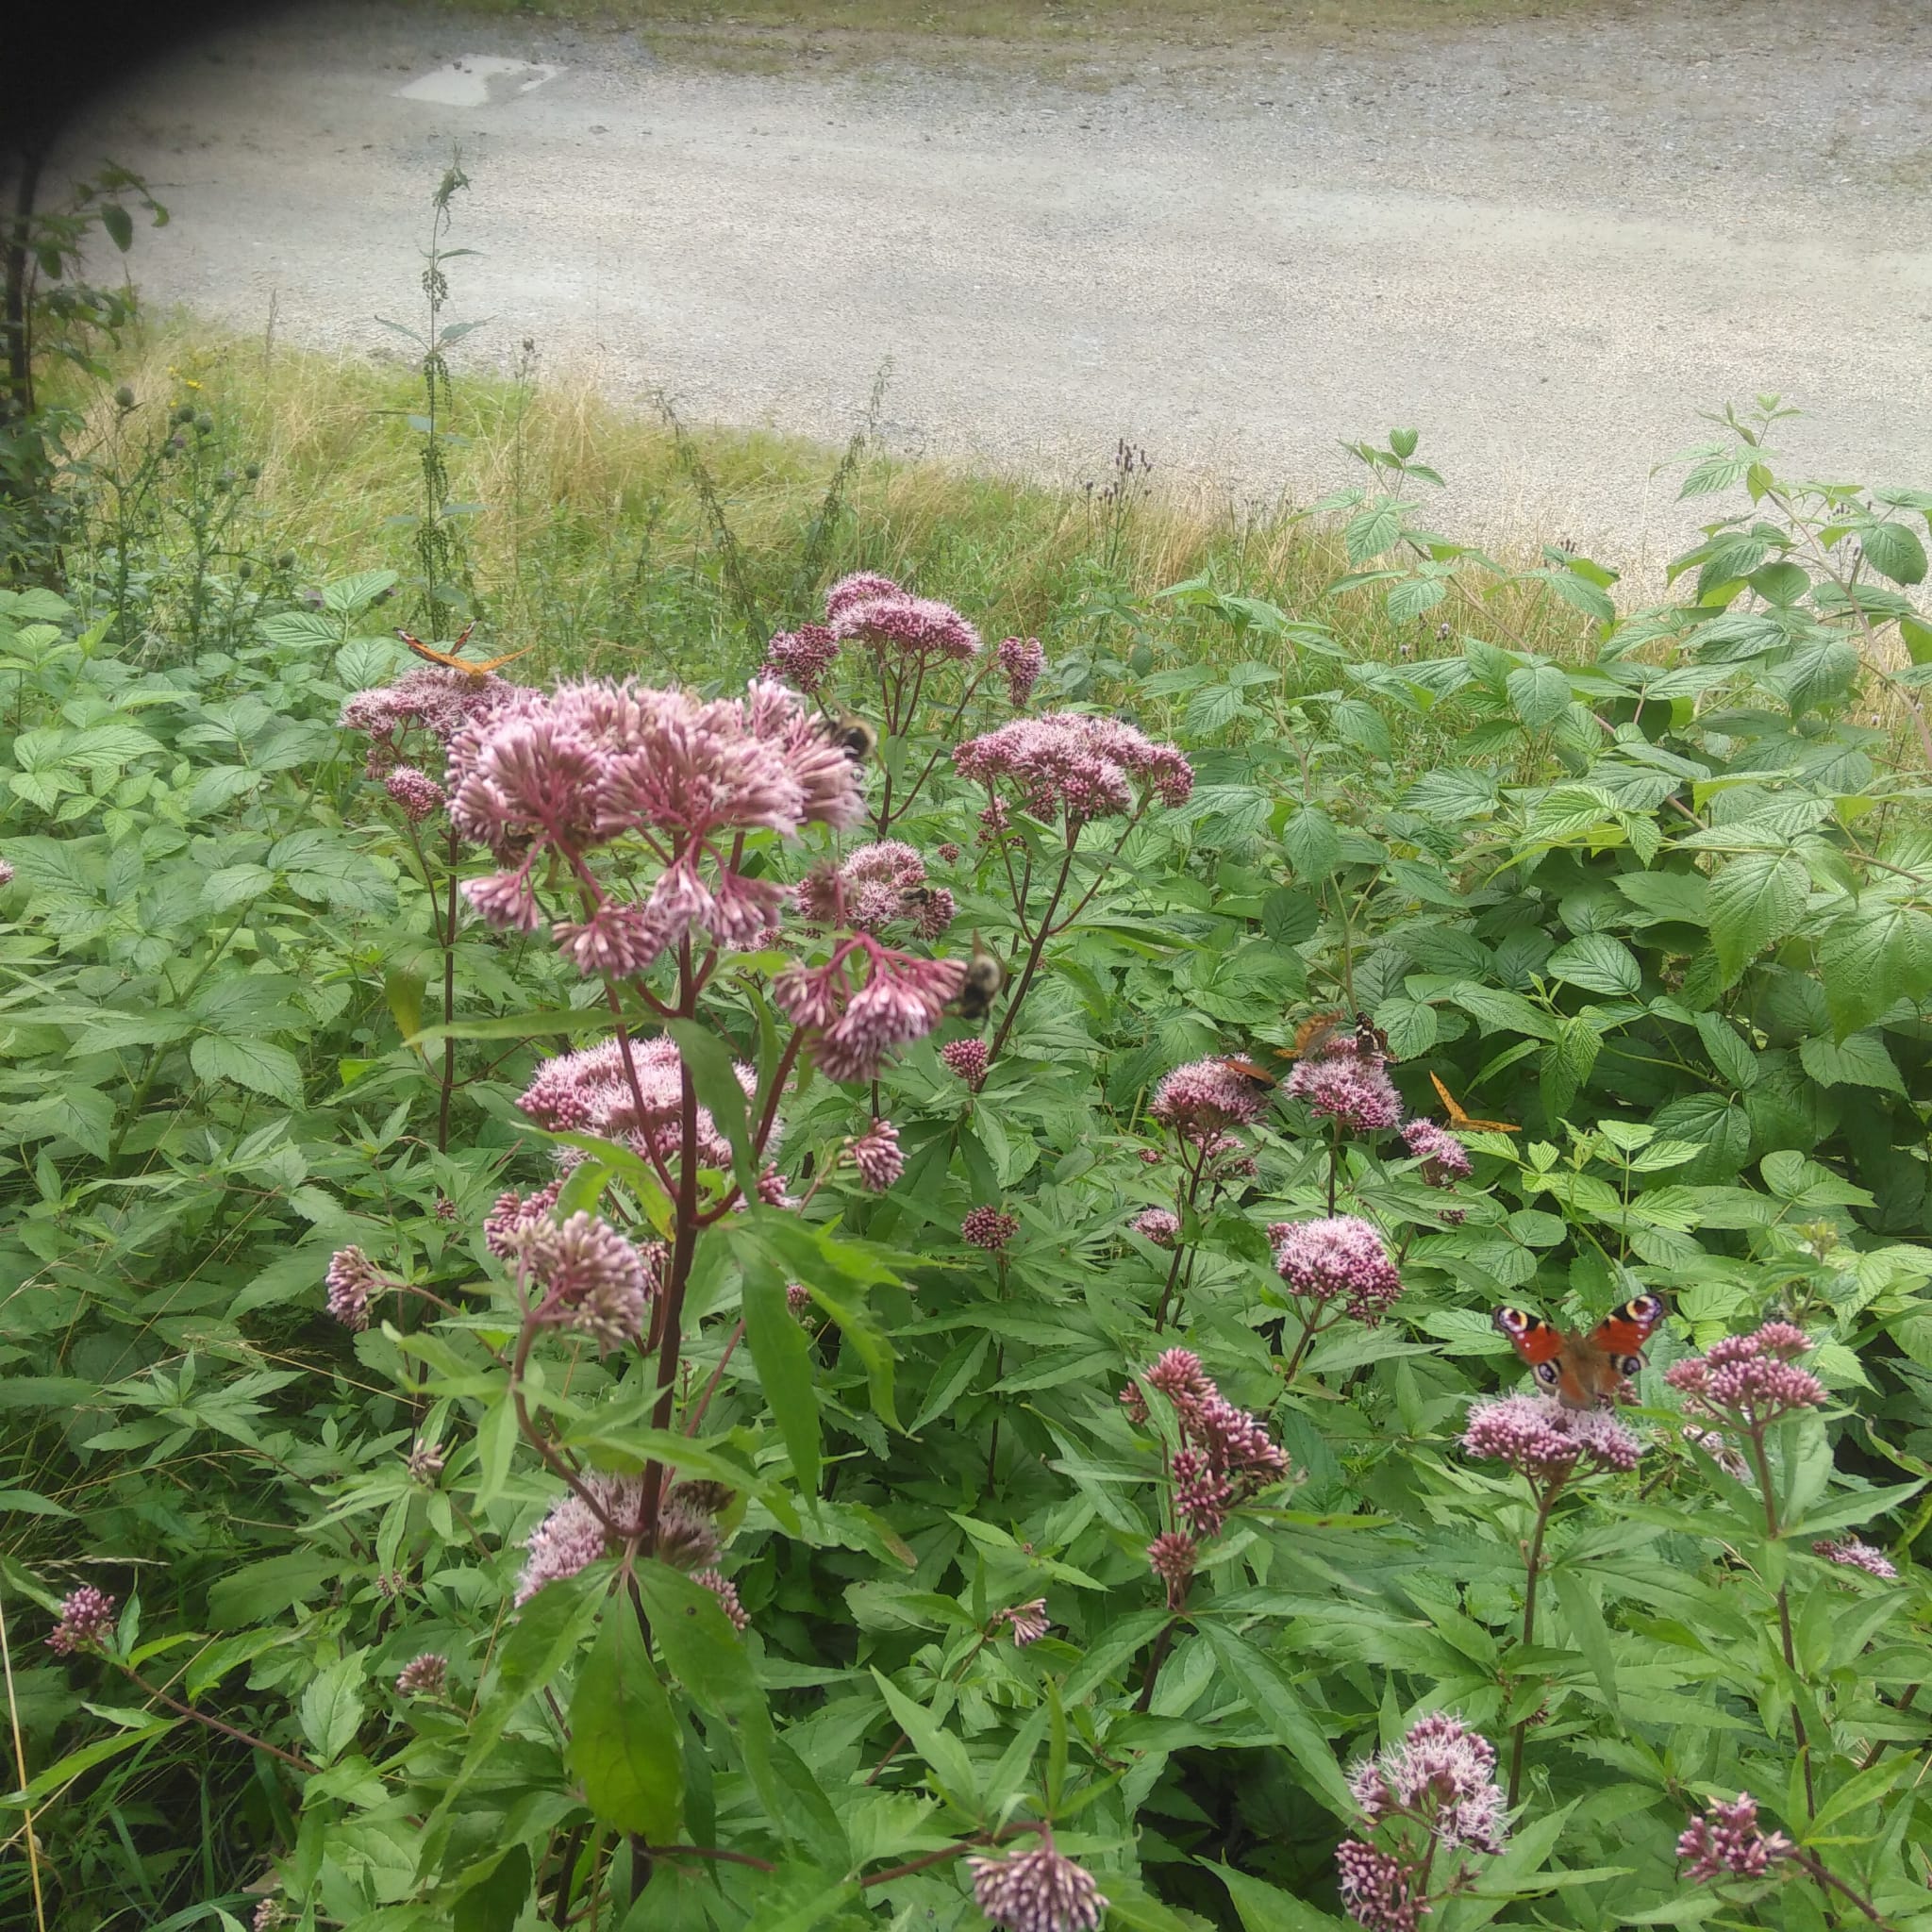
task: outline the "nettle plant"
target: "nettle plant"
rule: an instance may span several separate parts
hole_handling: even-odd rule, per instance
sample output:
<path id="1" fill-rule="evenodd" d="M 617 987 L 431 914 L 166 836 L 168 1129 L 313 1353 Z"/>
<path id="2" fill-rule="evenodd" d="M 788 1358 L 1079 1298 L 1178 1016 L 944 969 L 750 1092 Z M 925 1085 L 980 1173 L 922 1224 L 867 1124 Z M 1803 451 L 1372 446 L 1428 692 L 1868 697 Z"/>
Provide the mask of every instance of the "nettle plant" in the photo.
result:
<path id="1" fill-rule="evenodd" d="M 388 896 L 344 921 L 249 912 L 226 945 L 287 1001 L 342 985 L 274 1120 L 238 1104 L 172 959 L 148 964 L 185 1018 L 85 1141 L 50 1111 L 15 1179 L 48 1204 L 15 1255 L 14 1295 L 55 1311 L 12 1343 L 29 1413 L 62 1404 L 72 1475 L 30 1435 L 17 1459 L 43 1511 L 21 1583 L 57 1619 L 14 1805 L 101 1868 L 146 1753 L 203 1751 L 242 1853 L 203 1885 L 209 1911 L 263 1924 L 845 1926 L 929 1918 L 1041 1932 L 1542 1924 L 1927 1924 L 1924 1581 L 1932 1349 L 1924 1091 L 1922 783 L 1860 698 L 1886 593 L 1870 586 L 1904 494 L 1831 501 L 1744 468 L 1784 537 L 1690 603 L 1622 618 L 1574 558 L 1591 650 L 1561 661 L 1486 631 L 1485 562 L 1365 497 L 1345 506 L 1352 553 L 1421 601 L 1412 657 L 1358 658 L 1345 629 L 1218 590 L 1169 600 L 1174 648 L 1224 622 L 1273 658 L 1170 741 L 1170 689 L 1117 691 L 1121 710 L 1030 710 L 1046 653 L 871 575 L 833 587 L 825 625 L 779 635 L 752 683 L 705 693 L 592 680 L 544 689 L 375 652 L 367 584 L 296 617 L 338 625 L 290 717 L 330 720 L 329 784 L 242 787 L 249 811 L 316 820 Z M 69 1034 L 144 1008 L 38 842 L 20 957 L 59 952 L 76 1007 L 17 1021 L 44 1077 Z M 136 1207 L 85 1208 L 118 1131 L 114 1183 L 245 1173 L 251 1191 L 164 1239 Z M 217 1290 L 91 1384 L 67 1351 L 140 1317 L 109 1269 Z M 214 1456 L 238 1507 L 156 1509 L 147 1491 L 185 1453 Z M 1427 481 L 1394 437 L 1374 475 Z M 120 819 L 77 847 L 110 874 Z"/>

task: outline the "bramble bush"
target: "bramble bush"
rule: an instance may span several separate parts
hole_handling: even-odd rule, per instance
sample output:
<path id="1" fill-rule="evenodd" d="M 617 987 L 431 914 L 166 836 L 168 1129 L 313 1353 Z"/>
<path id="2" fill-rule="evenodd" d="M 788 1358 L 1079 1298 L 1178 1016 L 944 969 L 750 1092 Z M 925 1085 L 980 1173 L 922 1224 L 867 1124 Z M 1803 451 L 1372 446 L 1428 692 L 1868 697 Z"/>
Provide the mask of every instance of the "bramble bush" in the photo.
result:
<path id="1" fill-rule="evenodd" d="M 1319 611 L 1202 576 L 1135 610 L 1136 649 L 982 636 L 960 610 L 859 572 L 751 662 L 666 684 L 513 665 L 476 674 L 411 657 L 391 633 L 394 572 L 369 568 L 305 592 L 295 558 L 262 555 L 218 410 L 131 397 L 83 479 L 64 588 L 5 592 L 6 1321 L 8 1923 L 63 1925 L 822 1927 L 987 1922 L 1022 1931 L 1694 1924 L 1932 1926 L 1924 1762 L 1932 1319 L 1925 1003 L 1932 994 L 1932 836 L 1924 824 L 1921 495 L 1785 481 L 1768 404 L 1692 457 L 1685 491 L 1745 495 L 1673 570 L 1688 596 L 1620 615 L 1606 570 L 1557 549 L 1524 574 L 1419 525 L 1414 434 L 1358 449 L 1366 482 L 1316 508 L 1356 565 Z M 1497 586 L 1561 599 L 1592 636 L 1576 661 L 1540 655 L 1498 619 Z M 1351 645 L 1367 600 L 1417 641 L 1391 662 Z"/>

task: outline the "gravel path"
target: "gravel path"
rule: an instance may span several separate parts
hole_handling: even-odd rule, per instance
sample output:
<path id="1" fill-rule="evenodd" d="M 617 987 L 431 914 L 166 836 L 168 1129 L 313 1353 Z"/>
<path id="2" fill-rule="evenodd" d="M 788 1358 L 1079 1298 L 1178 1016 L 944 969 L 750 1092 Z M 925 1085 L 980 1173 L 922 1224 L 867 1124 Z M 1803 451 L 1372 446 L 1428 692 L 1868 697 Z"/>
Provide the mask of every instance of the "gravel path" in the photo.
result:
<path id="1" fill-rule="evenodd" d="M 630 36 L 331 8 L 281 14 L 184 54 L 96 109 L 72 138 L 76 161 L 104 152 L 149 174 L 175 219 L 130 258 L 148 295 L 258 329 L 274 299 L 282 333 L 322 346 L 392 348 L 374 315 L 412 316 L 426 196 L 456 138 L 475 186 L 459 206 L 453 313 L 493 317 L 458 353 L 505 361 L 533 335 L 548 366 L 583 358 L 621 396 L 662 383 L 691 415 L 839 438 L 852 425 L 881 358 L 894 361 L 887 409 L 894 447 L 1075 478 L 1103 472 L 1118 434 L 1144 445 L 1170 477 L 1248 496 L 1313 496 L 1349 474 L 1335 442 L 1413 423 L 1452 488 L 1435 521 L 1485 534 L 1574 538 L 1648 576 L 1690 521 L 1651 466 L 1707 433 L 1695 412 L 1773 389 L 1808 411 L 1779 442 L 1796 468 L 1874 480 L 1932 482 L 1932 237 L 1931 19 L 1922 7 L 1848 0 L 1835 8 L 1701 4 L 1424 35 L 1334 35 L 1226 58 L 1116 49 L 1058 83 L 970 65 L 726 73 L 655 62 Z M 562 70 L 524 92 L 508 74 L 474 108 L 402 97 L 396 90 L 465 55 L 512 56 Z"/>

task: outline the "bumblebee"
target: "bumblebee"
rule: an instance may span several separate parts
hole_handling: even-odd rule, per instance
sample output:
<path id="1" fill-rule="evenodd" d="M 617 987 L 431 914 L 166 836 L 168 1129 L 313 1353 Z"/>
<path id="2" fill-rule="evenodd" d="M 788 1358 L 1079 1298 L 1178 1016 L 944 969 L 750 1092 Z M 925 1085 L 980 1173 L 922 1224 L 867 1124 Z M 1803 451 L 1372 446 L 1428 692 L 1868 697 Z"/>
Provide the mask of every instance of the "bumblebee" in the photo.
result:
<path id="1" fill-rule="evenodd" d="M 956 1008 L 962 1019 L 981 1022 L 989 1016 L 991 1007 L 1005 981 L 1005 970 L 997 957 L 984 947 L 976 931 Z"/>
<path id="2" fill-rule="evenodd" d="M 835 717 L 828 716 L 820 721 L 820 730 L 826 740 L 840 748 L 853 764 L 862 766 L 875 754 L 878 744 L 878 733 L 869 722 L 854 714 Z"/>

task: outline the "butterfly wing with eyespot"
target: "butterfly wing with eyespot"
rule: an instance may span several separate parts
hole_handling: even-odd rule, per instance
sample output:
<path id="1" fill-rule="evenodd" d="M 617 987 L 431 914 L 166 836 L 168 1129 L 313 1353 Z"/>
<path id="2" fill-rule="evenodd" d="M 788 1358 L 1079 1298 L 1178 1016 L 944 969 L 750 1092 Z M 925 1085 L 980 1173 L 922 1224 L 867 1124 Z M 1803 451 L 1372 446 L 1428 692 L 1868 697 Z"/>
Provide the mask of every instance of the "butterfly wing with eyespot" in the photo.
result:
<path id="1" fill-rule="evenodd" d="M 1492 1311 L 1492 1324 L 1510 1342 L 1521 1358 L 1530 1367 L 1540 1386 L 1547 1390 L 1557 1391 L 1563 1375 L 1561 1358 L 1565 1338 L 1561 1330 L 1531 1311 L 1505 1306 Z"/>
<path id="2" fill-rule="evenodd" d="M 1612 1360 L 1623 1377 L 1634 1376 L 1644 1367 L 1641 1349 L 1662 1322 L 1667 1311 L 1661 1297 L 1645 1294 L 1626 1302 L 1612 1311 L 1588 1337 L 1589 1346 Z"/>

